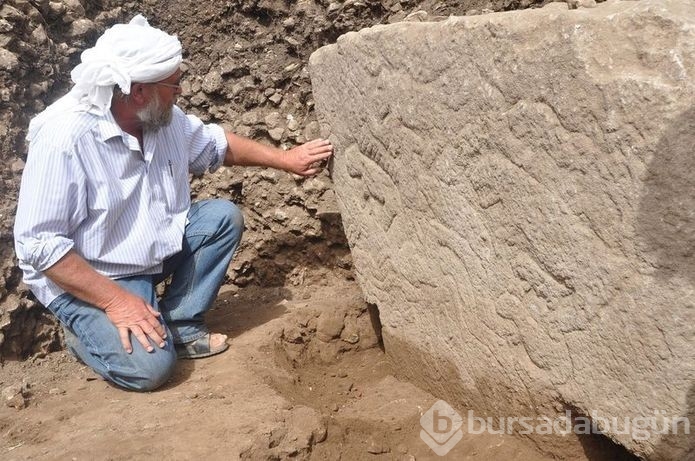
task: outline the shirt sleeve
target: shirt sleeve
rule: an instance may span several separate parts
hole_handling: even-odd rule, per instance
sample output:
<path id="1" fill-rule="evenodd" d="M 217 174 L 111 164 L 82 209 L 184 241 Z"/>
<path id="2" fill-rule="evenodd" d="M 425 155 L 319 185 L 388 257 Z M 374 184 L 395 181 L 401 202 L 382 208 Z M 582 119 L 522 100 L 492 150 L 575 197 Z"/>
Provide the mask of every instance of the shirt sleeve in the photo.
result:
<path id="1" fill-rule="evenodd" d="M 56 146 L 49 136 L 43 136 L 31 142 L 21 183 L 14 229 L 15 248 L 18 259 L 41 272 L 51 267 L 73 247 L 74 243 L 70 236 L 72 232 L 86 216 L 85 177 L 78 157 L 74 151 Z"/>
<path id="2" fill-rule="evenodd" d="M 212 172 L 219 168 L 222 164 L 227 150 L 227 140 L 223 129 L 219 125 L 211 124 L 204 124 L 200 119 L 193 115 L 184 115 L 185 119 L 184 126 L 185 136 L 188 144 L 189 160 L 189 171 L 196 175 L 204 173 L 206 170 Z M 183 114 L 176 106 L 175 111 Z"/>

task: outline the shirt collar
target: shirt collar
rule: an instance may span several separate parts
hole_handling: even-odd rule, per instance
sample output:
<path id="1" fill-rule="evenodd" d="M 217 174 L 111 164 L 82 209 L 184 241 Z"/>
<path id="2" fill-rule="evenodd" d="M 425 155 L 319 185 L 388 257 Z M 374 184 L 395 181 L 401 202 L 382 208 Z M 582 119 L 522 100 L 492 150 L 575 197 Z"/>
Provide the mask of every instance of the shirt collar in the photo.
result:
<path id="1" fill-rule="evenodd" d="M 116 122 L 112 114 L 109 110 L 101 117 L 97 124 L 100 140 L 104 142 L 115 137 L 120 137 L 125 139 L 125 134 L 121 128 Z"/>

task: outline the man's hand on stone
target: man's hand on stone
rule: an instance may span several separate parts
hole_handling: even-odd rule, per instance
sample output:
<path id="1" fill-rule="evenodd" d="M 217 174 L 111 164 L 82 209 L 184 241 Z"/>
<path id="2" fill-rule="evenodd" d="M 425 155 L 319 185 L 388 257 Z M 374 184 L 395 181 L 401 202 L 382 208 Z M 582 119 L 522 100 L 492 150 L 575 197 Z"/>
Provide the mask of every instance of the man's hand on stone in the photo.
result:
<path id="1" fill-rule="evenodd" d="M 285 156 L 286 170 L 293 173 L 303 176 L 308 176 L 316 174 L 323 168 L 322 162 L 332 155 L 333 147 L 329 140 L 317 139 L 291 149 L 285 152 Z"/>
<path id="2" fill-rule="evenodd" d="M 156 311 L 142 299 L 134 295 L 129 295 L 120 298 L 108 306 L 105 310 L 106 315 L 118 330 L 122 345 L 127 353 L 132 353 L 132 347 L 130 337 L 131 332 L 138 341 L 148 352 L 152 352 L 154 349 L 150 341 L 151 340 L 161 348 L 165 347 L 166 331 L 159 319 L 160 313 Z"/>

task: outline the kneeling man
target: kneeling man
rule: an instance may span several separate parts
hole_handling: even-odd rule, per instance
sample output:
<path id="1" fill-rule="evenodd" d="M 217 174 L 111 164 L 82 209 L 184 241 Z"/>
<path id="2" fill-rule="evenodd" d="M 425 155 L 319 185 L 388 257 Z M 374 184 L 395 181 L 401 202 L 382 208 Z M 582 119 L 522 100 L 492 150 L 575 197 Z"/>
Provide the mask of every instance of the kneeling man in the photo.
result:
<path id="1" fill-rule="evenodd" d="M 211 307 L 243 232 L 243 216 L 234 204 L 224 200 L 206 200 L 191 204 L 188 175 L 217 170 L 220 165 L 269 166 L 304 176 L 319 172 L 318 164 L 332 154 L 330 142 L 318 139 L 284 152 L 233 134 L 181 111 L 175 104 L 180 91 L 182 48 L 177 38 L 150 26 L 140 14 L 129 23 L 112 26 L 81 57 L 81 62 L 70 74 L 75 84 L 71 91 L 32 120 L 28 132 L 29 152 L 22 180 L 15 226 L 15 249 L 28 287 L 63 325 L 68 346 L 75 355 L 107 380 L 126 389 L 144 391 L 156 388 L 168 380 L 177 358 L 200 358 L 226 350 L 226 336 L 208 331 L 202 315 Z M 162 299 L 157 299 L 155 286 L 171 275 L 171 285 Z"/>

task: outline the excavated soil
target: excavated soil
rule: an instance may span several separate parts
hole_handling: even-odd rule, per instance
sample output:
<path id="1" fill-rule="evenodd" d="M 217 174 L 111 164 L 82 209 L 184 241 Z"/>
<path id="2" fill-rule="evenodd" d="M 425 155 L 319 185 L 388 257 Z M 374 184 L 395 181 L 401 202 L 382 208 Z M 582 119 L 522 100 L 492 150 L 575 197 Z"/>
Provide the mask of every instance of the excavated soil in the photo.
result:
<path id="1" fill-rule="evenodd" d="M 157 392 L 142 394 L 127 392 L 112 387 L 63 351 L 32 361 L 7 363 L 3 370 L 0 386 L 20 382 L 26 383 L 26 408 L 0 407 L 0 458 L 7 460 L 48 459 L 244 459 L 255 460 L 294 459 L 339 460 L 384 459 L 413 460 L 440 459 L 420 439 L 419 417 L 438 399 L 395 377 L 394 366 L 378 346 L 368 309 L 354 283 L 334 279 L 327 283 L 296 289 L 251 287 L 238 293 L 222 292 L 208 320 L 231 337 L 229 352 L 203 360 L 182 362 L 170 383 Z M 550 460 L 554 458 L 539 453 L 530 442 L 513 437 L 486 434 L 465 436 L 446 459 Z M 329 339 L 332 324 L 325 319 L 343 318 L 344 327 L 340 337 Z"/>

